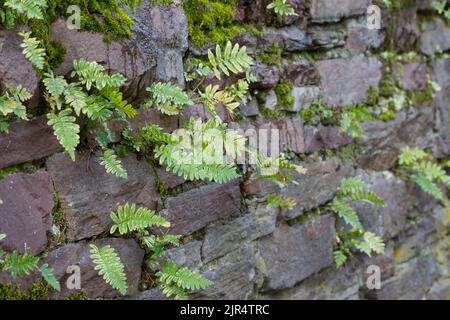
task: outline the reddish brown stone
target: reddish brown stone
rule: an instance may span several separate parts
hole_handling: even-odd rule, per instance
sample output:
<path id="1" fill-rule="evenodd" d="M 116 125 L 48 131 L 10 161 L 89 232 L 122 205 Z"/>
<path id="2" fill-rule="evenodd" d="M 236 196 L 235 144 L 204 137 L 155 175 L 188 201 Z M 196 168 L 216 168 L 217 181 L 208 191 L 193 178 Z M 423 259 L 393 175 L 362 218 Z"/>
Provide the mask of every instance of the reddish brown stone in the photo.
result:
<path id="1" fill-rule="evenodd" d="M 240 190 L 238 181 L 234 181 L 226 184 L 213 184 L 194 189 L 167 200 L 166 209 L 162 213 L 172 225 L 171 232 L 178 234 L 189 234 L 201 229 L 213 221 L 220 219 L 239 212 L 240 208 Z"/>
<path id="2" fill-rule="evenodd" d="M 46 124 L 46 117 L 40 117 L 29 121 L 18 120 L 10 124 L 9 133 L 0 133 L 0 168 L 2 168 L 17 164 L 39 159 L 49 156 L 60 151 L 62 148 L 54 135 L 52 128 Z"/>
<path id="3" fill-rule="evenodd" d="M 29 174 L 19 173 L 11 175 L 0 181 L 0 233 L 8 235 L 0 244 L 5 250 L 10 251 L 16 250 L 23 252 L 28 248 L 31 255 L 35 255 L 45 250 L 47 243 L 47 232 L 51 225 L 51 213 L 54 205 L 53 198 L 53 188 L 48 173 L 44 171 L 39 171 L 34 174 Z"/>

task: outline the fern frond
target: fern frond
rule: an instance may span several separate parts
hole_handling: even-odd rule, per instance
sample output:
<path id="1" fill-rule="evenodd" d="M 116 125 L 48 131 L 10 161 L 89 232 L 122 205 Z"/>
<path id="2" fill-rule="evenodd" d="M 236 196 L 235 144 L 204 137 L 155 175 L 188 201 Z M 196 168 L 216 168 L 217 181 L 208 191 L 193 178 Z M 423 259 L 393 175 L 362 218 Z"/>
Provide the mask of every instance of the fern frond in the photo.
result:
<path id="1" fill-rule="evenodd" d="M 9 9 L 15 10 L 18 14 L 26 16 L 29 19 L 43 19 L 43 11 L 47 6 L 47 0 L 6 0 L 4 4 L 5 6 L 11 8 Z"/>
<path id="2" fill-rule="evenodd" d="M 90 244 L 90 256 L 95 266 L 95 270 L 99 272 L 98 273 L 105 281 L 108 284 L 115 289 L 119 290 L 122 295 L 125 295 L 127 291 L 127 286 L 126 275 L 124 271 L 125 267 L 121 261 L 119 256 L 115 250 L 115 249 L 108 245 L 99 249 L 96 245 Z"/>
<path id="3" fill-rule="evenodd" d="M 114 106 L 122 115 L 123 118 L 134 118 L 137 114 L 137 110 L 133 108 L 133 106 L 123 99 L 123 93 L 119 90 L 116 88 L 107 87 L 101 91 L 101 95 L 109 100 Z"/>
<path id="4" fill-rule="evenodd" d="M 159 161 L 161 165 L 165 166 L 167 170 L 190 181 L 201 180 L 206 180 L 219 183 L 226 183 L 241 176 L 237 173 L 237 167 L 230 164 L 206 164 L 208 163 L 197 164 L 187 163 L 181 159 L 179 153 L 176 149 L 176 145 L 163 145 L 165 146 L 160 146 L 155 149 L 155 156 Z"/>
<path id="5" fill-rule="evenodd" d="M 385 202 L 383 198 L 378 197 L 375 193 L 364 190 L 360 191 L 355 191 L 354 193 L 348 194 L 344 197 L 353 201 L 363 201 L 373 205 L 380 206 L 385 206 Z"/>
<path id="6" fill-rule="evenodd" d="M 40 272 L 45 281 L 54 289 L 59 292 L 61 290 L 61 286 L 59 282 L 55 277 L 53 269 L 46 263 L 47 264 L 43 264 L 39 269 Z"/>
<path id="7" fill-rule="evenodd" d="M 15 251 L 5 257 L 4 266 L 4 270 L 9 272 L 13 278 L 22 277 L 26 275 L 29 275 L 32 271 L 36 269 L 39 261 L 39 257 L 30 256 L 27 251 L 22 255 Z"/>
<path id="8" fill-rule="evenodd" d="M 290 4 L 285 1 L 287 0 L 273 0 L 267 7 L 267 9 L 273 9 L 276 14 L 280 17 L 289 16 L 298 16 L 294 9 Z"/>
<path id="9" fill-rule="evenodd" d="M 142 127 L 140 130 L 140 137 L 142 137 L 145 142 L 152 143 L 171 143 L 172 141 L 172 136 L 169 134 L 164 132 L 162 128 L 157 125 L 149 125 Z"/>
<path id="10" fill-rule="evenodd" d="M 87 113 L 87 94 L 80 88 L 75 84 L 71 84 L 67 86 L 66 87 L 64 93 L 65 98 L 65 102 L 71 106 L 75 112 L 75 113 L 78 117 L 83 111 L 83 113 Z"/>
<path id="11" fill-rule="evenodd" d="M 185 290 L 195 290 L 204 289 L 213 284 L 210 280 L 204 278 L 198 274 L 192 271 L 185 267 L 181 267 L 173 262 L 163 262 L 161 270 L 155 274 L 161 283 L 167 286 L 175 285 Z"/>
<path id="12" fill-rule="evenodd" d="M 58 98 L 60 97 L 65 90 L 67 83 L 65 79 L 63 77 L 59 76 L 55 76 L 51 70 L 50 72 L 46 73 L 43 82 L 47 90 L 53 97 Z"/>
<path id="13" fill-rule="evenodd" d="M 103 156 L 99 158 L 101 160 L 100 164 L 105 167 L 106 171 L 109 173 L 111 173 L 120 178 L 126 178 L 128 177 L 127 172 L 123 167 L 123 166 L 121 162 L 117 157 L 117 156 L 114 151 L 110 149 L 105 149 Z"/>
<path id="14" fill-rule="evenodd" d="M 173 284 L 169 285 L 168 285 L 164 283 L 160 283 L 159 286 L 161 287 L 163 294 L 167 296 L 165 297 L 171 298 L 172 296 L 177 300 L 187 300 L 188 298 L 188 294 L 181 288 Z"/>
<path id="15" fill-rule="evenodd" d="M 203 102 L 208 108 L 213 113 L 215 113 L 215 106 L 220 103 L 233 115 L 235 109 L 237 109 L 240 105 L 240 103 L 236 101 L 236 96 L 225 90 L 220 90 L 218 85 L 213 86 L 209 84 L 205 89 L 205 91 L 200 93 Z"/>
<path id="16" fill-rule="evenodd" d="M 361 193 L 365 191 L 365 185 L 363 181 L 361 179 L 357 178 L 346 178 L 348 179 L 343 179 L 341 182 L 340 188 L 339 189 L 341 194 L 346 196 L 349 195 Z"/>
<path id="17" fill-rule="evenodd" d="M 167 228 L 170 227 L 170 223 L 166 221 L 163 217 L 158 215 L 153 211 L 146 208 L 136 208 L 136 204 L 129 205 L 128 203 L 118 208 L 117 213 L 111 213 L 111 217 L 114 223 L 109 232 L 114 233 L 117 229 L 121 235 L 127 234 L 134 231 L 144 231 L 144 230 L 154 226 L 158 226 Z"/>
<path id="18" fill-rule="evenodd" d="M 8 133 L 9 131 L 9 125 L 8 121 L 5 117 L 0 115 L 0 133 Z"/>
<path id="19" fill-rule="evenodd" d="M 399 163 L 400 165 L 409 166 L 416 164 L 418 161 L 423 159 L 427 157 L 427 153 L 422 150 L 417 148 L 413 149 L 407 146 L 403 150 L 399 157 Z"/>
<path id="20" fill-rule="evenodd" d="M 221 72 L 228 76 L 232 73 L 236 74 L 243 73 L 246 69 L 251 67 L 254 63 L 253 59 L 247 54 L 245 46 L 240 48 L 239 44 L 237 42 L 233 47 L 229 40 L 223 50 L 218 44 L 214 53 L 210 50 L 208 50 L 208 57 L 212 68 L 211 68 L 215 75 L 220 81 L 221 77 Z"/>
<path id="21" fill-rule="evenodd" d="M 48 119 L 48 125 L 52 126 L 55 134 L 58 140 L 68 153 L 71 159 L 75 161 L 75 149 L 78 145 L 80 141 L 79 133 L 80 129 L 79 125 L 75 122 L 76 118 L 71 115 L 71 110 L 67 109 L 62 111 L 58 114 L 54 113 L 50 113 L 47 115 Z"/>
<path id="22" fill-rule="evenodd" d="M 31 37 L 31 32 L 22 32 L 18 33 L 23 37 L 23 42 L 21 46 L 23 49 L 23 53 L 26 58 L 30 61 L 33 66 L 39 70 L 43 70 L 45 61 L 45 51 L 42 47 L 41 42 L 37 38 Z"/>
<path id="23" fill-rule="evenodd" d="M 0 241 L 1 241 L 6 238 L 6 235 L 4 234 L 0 234 Z"/>
<path id="24" fill-rule="evenodd" d="M 104 67 L 94 61 L 87 61 L 83 59 L 73 61 L 74 70 L 71 77 L 78 76 L 81 83 L 87 87 L 85 88 L 89 91 L 94 85 L 99 91 L 107 87 L 116 88 L 123 86 L 126 82 L 126 78 L 120 74 L 115 74 L 111 76 L 104 72 Z"/>
<path id="25" fill-rule="evenodd" d="M 430 161 L 424 161 L 414 166 L 414 169 L 419 173 L 417 174 L 425 176 L 430 180 L 440 180 L 444 175 L 445 177 L 446 173 L 442 168 L 441 166 L 437 164 Z"/>
<path id="26" fill-rule="evenodd" d="M 339 217 L 340 217 L 355 230 L 363 230 L 363 227 L 360 221 L 356 211 L 346 203 L 339 200 L 335 198 L 332 202 L 329 207 L 333 212 L 337 213 Z"/>
<path id="27" fill-rule="evenodd" d="M 343 251 L 341 250 L 335 250 L 333 254 L 334 260 L 337 268 L 341 268 L 346 262 L 347 261 L 347 257 Z"/>
<path id="28" fill-rule="evenodd" d="M 360 251 L 368 255 L 369 256 L 371 256 L 373 251 L 374 253 L 380 254 L 384 253 L 385 245 L 380 237 L 370 232 L 365 232 L 363 237 L 363 241 L 360 242 L 356 244 L 356 248 Z"/>
<path id="29" fill-rule="evenodd" d="M 421 189 L 430 195 L 437 199 L 441 201 L 444 201 L 444 195 L 441 189 L 432 181 L 427 177 L 423 175 L 417 175 L 412 178 L 415 183 L 420 186 Z"/>
<path id="30" fill-rule="evenodd" d="M 176 105 L 184 105 L 193 104 L 193 103 L 186 93 L 180 88 L 172 83 L 165 83 L 157 82 L 159 83 L 154 83 L 149 87 L 146 90 L 152 94 L 152 102 L 156 104 L 160 104 L 164 103 L 169 102 Z"/>
<path id="31" fill-rule="evenodd" d="M 296 202 L 295 199 L 290 198 L 286 198 L 276 194 L 269 194 L 267 200 L 267 207 L 270 208 L 283 208 L 291 210 L 296 206 Z"/>

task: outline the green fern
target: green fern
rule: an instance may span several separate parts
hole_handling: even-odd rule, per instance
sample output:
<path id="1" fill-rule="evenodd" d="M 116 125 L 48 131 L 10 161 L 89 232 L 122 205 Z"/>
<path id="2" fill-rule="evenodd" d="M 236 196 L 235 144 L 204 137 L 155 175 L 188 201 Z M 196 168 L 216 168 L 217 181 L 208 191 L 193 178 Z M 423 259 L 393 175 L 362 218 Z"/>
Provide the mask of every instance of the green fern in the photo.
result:
<path id="1" fill-rule="evenodd" d="M 29 19 L 43 19 L 43 10 L 47 8 L 47 0 L 6 0 L 4 4 L 7 7 L 17 12 L 17 14 L 23 15 Z"/>
<path id="2" fill-rule="evenodd" d="M 9 255 L 7 255 L 5 259 L 4 264 L 3 270 L 9 272 L 13 278 L 22 277 L 26 275 L 30 275 L 30 273 L 36 269 L 39 261 L 39 257 L 30 256 L 27 251 L 21 255 L 16 251 L 15 251 Z"/>
<path id="3" fill-rule="evenodd" d="M 75 161 L 75 149 L 78 145 L 80 141 L 79 133 L 80 129 L 79 125 L 75 122 L 76 118 L 71 115 L 71 110 L 67 109 L 62 111 L 58 114 L 54 113 L 50 113 L 47 115 L 48 119 L 48 125 L 52 126 L 55 134 L 58 140 L 68 153 L 71 159 Z"/>
<path id="4" fill-rule="evenodd" d="M 213 284 L 211 281 L 184 267 L 179 266 L 173 262 L 168 263 L 164 262 L 163 261 L 161 271 L 157 272 L 156 275 L 162 287 L 166 294 L 171 294 L 175 292 L 181 292 L 187 290 L 197 290 L 204 289 Z M 176 294 L 176 298 L 180 299 L 186 297 L 182 295 Z"/>
<path id="5" fill-rule="evenodd" d="M 291 210 L 296 206 L 296 202 L 294 199 L 290 198 L 286 198 L 279 195 L 277 195 L 269 194 L 267 200 L 267 207 L 270 208 L 283 208 Z"/>
<path id="6" fill-rule="evenodd" d="M 23 49 L 23 53 L 26 58 L 31 62 L 33 66 L 39 70 L 43 70 L 45 61 L 45 50 L 41 46 L 41 42 L 36 38 L 31 37 L 31 32 L 22 32 L 18 33 L 23 37 L 23 43 L 20 45 Z"/>
<path id="7" fill-rule="evenodd" d="M 114 223 L 114 224 L 111 228 L 110 232 L 113 233 L 118 230 L 121 235 L 127 234 L 131 232 L 138 231 L 143 231 L 151 227 L 158 226 L 167 228 L 170 227 L 170 223 L 168 222 L 162 217 L 158 215 L 153 211 L 146 208 L 136 208 L 135 204 L 130 205 L 128 203 L 123 206 L 119 206 L 117 213 L 111 213 L 111 217 Z"/>
<path id="8" fill-rule="evenodd" d="M 211 68 L 215 75 L 220 81 L 221 77 L 221 72 L 228 76 L 232 73 L 235 74 L 243 73 L 246 69 L 251 67 L 254 63 L 253 59 L 247 54 L 245 46 L 241 48 L 237 42 L 233 47 L 231 43 L 232 42 L 228 42 L 223 50 L 218 44 L 216 47 L 215 53 L 208 49 L 208 56 Z"/>
<path id="9" fill-rule="evenodd" d="M 59 282 L 55 277 L 53 269 L 46 263 L 47 264 L 43 264 L 39 269 L 40 272 L 45 281 L 54 289 L 59 292 L 61 290 L 61 286 Z"/>
<path id="10" fill-rule="evenodd" d="M 347 261 L 347 257 L 345 253 L 341 250 L 335 250 L 333 254 L 335 263 L 337 268 L 341 268 L 346 262 Z"/>
<path id="11" fill-rule="evenodd" d="M 444 205 L 448 205 L 448 200 L 445 194 L 440 188 L 438 184 L 443 183 L 448 189 L 450 186 L 450 179 L 447 175 L 443 165 L 434 162 L 430 155 L 424 151 L 419 149 L 413 149 L 406 147 L 399 156 L 399 164 L 406 172 L 410 174 L 411 180 L 415 183 L 425 192 L 444 203 Z"/>
<path id="12" fill-rule="evenodd" d="M 399 157 L 399 164 L 402 166 L 410 166 L 416 164 L 419 160 L 423 160 L 427 157 L 427 153 L 422 150 L 417 148 L 413 149 L 409 148 L 411 147 L 405 147 Z"/>
<path id="13" fill-rule="evenodd" d="M 117 157 L 117 156 L 114 151 L 110 149 L 105 149 L 103 155 L 99 160 L 101 161 L 100 164 L 105 167 L 106 171 L 109 173 L 111 173 L 120 178 L 127 178 L 128 176 L 127 172 L 124 168 L 121 162 Z"/>
<path id="14" fill-rule="evenodd" d="M 272 10 L 280 17 L 289 16 L 298 16 L 293 7 L 284 0 L 274 0 L 274 1 L 270 3 L 267 7 L 267 9 Z"/>
<path id="15" fill-rule="evenodd" d="M 332 202 L 329 207 L 332 211 L 336 213 L 348 224 L 354 229 L 357 230 L 363 230 L 363 227 L 359 219 L 357 212 L 351 207 L 346 203 L 335 198 Z"/>
<path id="16" fill-rule="evenodd" d="M 86 114 L 88 113 L 87 102 L 87 94 L 76 84 L 71 84 L 67 85 L 64 91 L 65 102 L 72 107 L 75 112 L 75 113 L 78 117 L 82 113 Z"/>
<path id="17" fill-rule="evenodd" d="M 190 105 L 194 104 L 188 96 L 182 89 L 177 86 L 170 83 L 165 83 L 157 82 L 159 83 L 154 83 L 149 87 L 146 90 L 152 94 L 152 98 L 146 101 L 145 106 L 149 107 L 154 106 L 160 111 L 165 114 L 170 115 L 178 115 L 184 105 Z"/>
<path id="18" fill-rule="evenodd" d="M 168 235 L 160 236 L 150 235 L 142 237 L 142 241 L 147 251 L 151 253 L 147 260 L 151 263 L 164 256 L 165 252 L 165 248 L 170 245 L 173 246 L 179 246 L 181 237 L 180 235 L 176 235 L 166 234 Z"/>
<path id="19" fill-rule="evenodd" d="M 73 61 L 74 70 L 71 75 L 73 77 L 78 76 L 81 84 L 85 85 L 88 92 L 94 85 L 97 90 L 101 90 L 107 87 L 116 88 L 123 86 L 126 82 L 126 78 L 120 74 L 114 74 L 111 76 L 104 72 L 105 70 L 103 66 L 94 61 L 87 61 L 83 59 Z"/>
<path id="20" fill-rule="evenodd" d="M 19 118 L 25 120 L 27 119 L 26 108 L 23 104 L 25 101 L 29 100 L 32 96 L 22 85 L 18 85 L 15 89 L 12 85 L 7 85 L 5 94 L 2 96 L 0 96 L 0 116 L 6 117 L 11 114 L 13 114 Z"/>
<path id="21" fill-rule="evenodd" d="M 90 256 L 95 266 L 95 270 L 99 272 L 98 273 L 105 281 L 108 284 L 113 288 L 118 290 L 122 295 L 126 294 L 128 288 L 126 279 L 125 268 L 118 255 L 114 248 L 108 245 L 99 249 L 96 245 L 90 244 Z"/>
<path id="22" fill-rule="evenodd" d="M 412 179 L 421 189 L 430 195 L 439 200 L 444 201 L 444 195 L 441 189 L 431 180 L 427 177 L 422 175 L 417 175 L 419 176 L 414 176 Z"/>

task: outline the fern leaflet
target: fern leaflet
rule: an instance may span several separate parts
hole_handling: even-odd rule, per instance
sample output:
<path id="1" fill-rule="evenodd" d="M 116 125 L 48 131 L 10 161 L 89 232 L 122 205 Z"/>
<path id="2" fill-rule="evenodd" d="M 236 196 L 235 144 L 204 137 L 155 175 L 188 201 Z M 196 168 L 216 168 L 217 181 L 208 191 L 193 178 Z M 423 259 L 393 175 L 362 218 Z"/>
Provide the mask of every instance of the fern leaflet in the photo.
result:
<path id="1" fill-rule="evenodd" d="M 117 229 L 121 235 L 127 234 L 134 231 L 142 231 L 153 226 L 170 227 L 170 223 L 168 222 L 162 217 L 158 215 L 153 211 L 146 208 L 136 208 L 136 204 L 129 205 L 128 203 L 123 206 L 119 206 L 117 213 L 111 213 L 111 217 L 114 223 L 109 232 L 114 233 Z"/>
<path id="2" fill-rule="evenodd" d="M 79 133 L 80 129 L 79 125 L 75 122 L 76 118 L 71 115 L 71 109 L 67 109 L 62 111 L 58 114 L 54 113 L 50 113 L 47 115 L 48 119 L 48 125 L 52 126 L 55 134 L 58 140 L 68 153 L 71 159 L 75 161 L 75 149 L 78 145 L 80 141 Z"/>
<path id="3" fill-rule="evenodd" d="M 126 276 L 124 270 L 124 266 L 119 257 L 115 249 L 108 245 L 99 249 L 96 245 L 90 244 L 90 256 L 95 266 L 95 269 L 102 278 L 115 289 L 119 290 L 122 295 L 125 295 L 127 291 L 127 287 Z"/>
<path id="4" fill-rule="evenodd" d="M 103 156 L 99 158 L 101 160 L 100 164 L 105 167 L 106 171 L 115 175 L 120 178 L 127 178 L 128 176 L 127 172 L 124 168 L 121 162 L 117 157 L 117 156 L 114 151 L 110 149 L 105 149 Z"/>

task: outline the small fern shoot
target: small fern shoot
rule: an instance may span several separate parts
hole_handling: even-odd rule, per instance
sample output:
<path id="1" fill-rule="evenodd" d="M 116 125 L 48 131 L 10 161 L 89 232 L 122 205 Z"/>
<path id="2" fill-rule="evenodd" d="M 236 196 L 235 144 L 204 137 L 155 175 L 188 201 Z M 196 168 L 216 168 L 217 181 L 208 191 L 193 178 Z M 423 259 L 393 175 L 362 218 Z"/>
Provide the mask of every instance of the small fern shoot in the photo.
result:
<path id="1" fill-rule="evenodd" d="M 272 10 L 280 17 L 289 16 L 298 16 L 293 7 L 288 3 L 287 4 L 287 0 L 273 0 L 267 7 L 267 9 Z"/>
<path id="2" fill-rule="evenodd" d="M 246 51 L 246 47 L 240 47 L 238 43 L 233 46 L 229 40 L 223 49 L 217 44 L 214 54 L 211 50 L 208 50 L 208 58 L 213 72 L 217 79 L 221 80 L 221 72 L 228 76 L 232 73 L 235 74 L 243 73 L 246 68 L 250 68 L 254 63 L 253 59 L 248 55 Z"/>
<path id="3" fill-rule="evenodd" d="M 23 49 L 23 53 L 25 57 L 29 60 L 36 69 L 40 70 L 44 70 L 45 56 L 45 50 L 41 46 L 41 42 L 37 38 L 31 37 L 31 32 L 22 32 L 18 33 L 23 37 L 23 43 L 20 45 Z"/>

